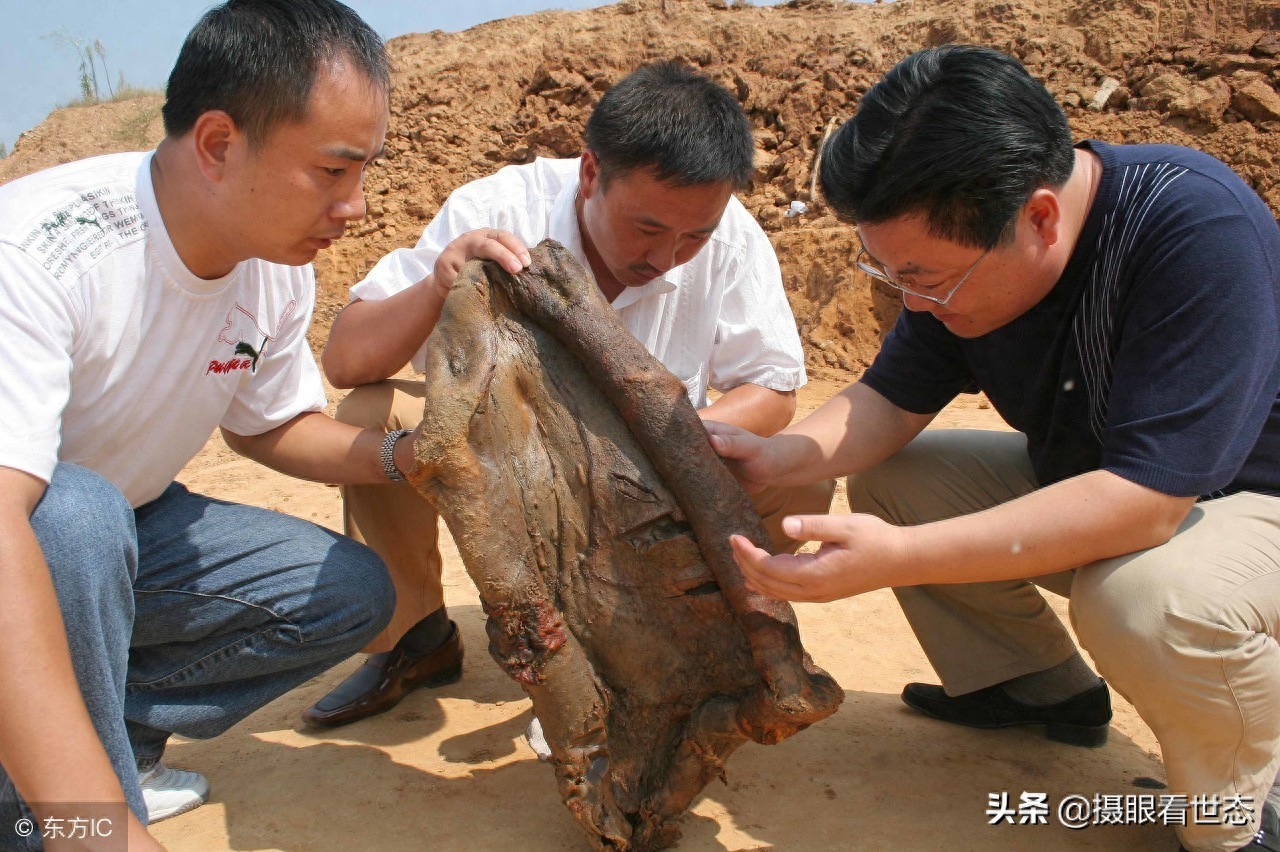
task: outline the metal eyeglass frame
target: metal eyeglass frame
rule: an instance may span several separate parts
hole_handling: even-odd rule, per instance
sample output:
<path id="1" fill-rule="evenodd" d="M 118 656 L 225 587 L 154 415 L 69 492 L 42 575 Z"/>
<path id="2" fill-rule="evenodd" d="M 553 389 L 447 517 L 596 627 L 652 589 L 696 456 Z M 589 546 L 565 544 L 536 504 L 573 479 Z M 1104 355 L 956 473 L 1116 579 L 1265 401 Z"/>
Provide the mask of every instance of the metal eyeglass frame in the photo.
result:
<path id="1" fill-rule="evenodd" d="M 919 292 L 908 287 L 894 280 L 885 269 L 873 266 L 862 259 L 865 254 L 867 258 L 872 259 L 862 244 L 859 236 L 860 251 L 855 258 L 855 265 L 863 272 L 903 293 L 943 306 L 947 305 L 950 300 L 995 246 L 990 246 L 980 255 L 959 280 L 943 297 L 939 297 Z"/>

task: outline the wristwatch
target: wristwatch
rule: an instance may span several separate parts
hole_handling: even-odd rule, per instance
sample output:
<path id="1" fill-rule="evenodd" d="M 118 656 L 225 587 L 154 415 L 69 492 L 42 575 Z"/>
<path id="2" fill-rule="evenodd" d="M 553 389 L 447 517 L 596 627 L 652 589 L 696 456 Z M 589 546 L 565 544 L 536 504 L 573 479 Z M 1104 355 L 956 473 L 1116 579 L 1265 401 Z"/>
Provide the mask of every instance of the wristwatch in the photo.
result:
<path id="1" fill-rule="evenodd" d="M 398 429 L 387 433 L 381 445 L 379 457 L 384 472 L 390 481 L 404 481 L 405 477 L 395 465 L 394 456 L 394 449 L 398 440 L 406 435 L 411 434 L 412 430 L 406 429 Z"/>

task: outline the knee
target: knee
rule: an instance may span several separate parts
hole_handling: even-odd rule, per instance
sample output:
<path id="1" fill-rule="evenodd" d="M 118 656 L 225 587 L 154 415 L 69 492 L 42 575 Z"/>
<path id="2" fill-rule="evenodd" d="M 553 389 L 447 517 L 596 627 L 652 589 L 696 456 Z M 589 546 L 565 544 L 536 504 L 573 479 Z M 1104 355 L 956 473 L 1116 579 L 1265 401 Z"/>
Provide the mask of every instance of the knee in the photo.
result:
<path id="1" fill-rule="evenodd" d="M 949 457 L 973 452 L 964 444 L 958 444 L 958 432 L 941 430 L 920 434 L 904 447 L 865 471 L 849 476 L 846 485 L 851 511 L 875 516 L 894 524 L 922 522 L 961 513 L 938 508 L 934 496 L 941 493 L 948 494 L 957 489 L 957 466 L 948 462 Z"/>
<path id="2" fill-rule="evenodd" d="M 836 481 L 832 479 L 827 479 L 801 487 L 797 502 L 797 513 L 810 514 L 829 514 L 836 487 Z"/>
<path id="3" fill-rule="evenodd" d="M 365 428 L 388 429 L 392 421 L 392 412 L 394 404 L 394 387 L 386 381 L 372 384 L 357 386 L 339 403 L 335 411 L 335 419 L 340 422 Z"/>
<path id="4" fill-rule="evenodd" d="M 99 599 L 111 588 L 130 593 L 136 575 L 138 553 L 134 511 L 122 493 L 99 474 L 74 464 L 59 463 L 50 483 L 32 515 L 31 523 L 61 598 L 78 587 L 89 601 Z"/>
<path id="5" fill-rule="evenodd" d="M 859 474 L 850 475 L 846 480 L 847 496 L 851 513 L 869 514 L 891 522 L 896 521 L 890 508 L 889 492 L 884 485 L 886 478 L 883 474 L 883 464 Z"/>
<path id="6" fill-rule="evenodd" d="M 846 483 L 851 512 L 873 515 L 891 523 L 912 522 L 912 516 L 919 508 L 917 499 L 910 495 L 918 491 L 926 494 L 929 488 L 923 487 L 938 477 L 934 469 L 938 454 L 933 445 L 932 435 L 924 435 L 873 467 L 848 477 Z"/>
<path id="7" fill-rule="evenodd" d="M 1170 647 L 1172 621 L 1162 587 L 1136 565 L 1133 571 L 1125 558 L 1106 560 L 1078 569 L 1071 587 L 1070 617 L 1080 643 L 1094 658 L 1102 669 L 1113 668 L 1110 679 L 1124 676 L 1114 667 L 1148 669 L 1165 657 Z"/>
<path id="8" fill-rule="evenodd" d="M 361 648 L 383 631 L 390 622 L 395 609 L 396 596 L 393 583 L 383 560 L 369 547 L 345 536 L 339 536 L 329 558 L 341 569 L 344 601 L 339 605 L 348 613 L 343 620 L 348 626 L 355 648 Z"/>

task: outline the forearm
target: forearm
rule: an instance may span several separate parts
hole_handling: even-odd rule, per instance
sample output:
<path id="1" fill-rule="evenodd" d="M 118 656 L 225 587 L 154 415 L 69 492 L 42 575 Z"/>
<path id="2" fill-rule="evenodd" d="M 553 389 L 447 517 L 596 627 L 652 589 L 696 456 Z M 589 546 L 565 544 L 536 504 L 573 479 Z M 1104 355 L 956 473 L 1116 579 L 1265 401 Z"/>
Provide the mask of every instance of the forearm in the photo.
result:
<path id="1" fill-rule="evenodd" d="M 322 359 L 327 376 L 336 387 L 348 388 L 386 379 L 402 368 L 422 345 L 439 320 L 445 300 L 462 266 L 470 259 L 494 260 L 511 274 L 518 274 L 530 261 L 527 248 L 512 233 L 499 229 L 481 228 L 455 236 L 435 259 L 431 272 L 416 283 L 384 300 L 351 302 L 335 319 Z"/>
<path id="2" fill-rule="evenodd" d="M 779 468 L 783 471 L 774 482 L 780 485 L 796 485 L 863 472 L 891 456 L 907 444 L 925 428 L 934 416 L 913 414 L 895 406 L 878 393 L 862 383 L 854 383 L 829 400 L 808 416 L 778 433 L 770 441 L 780 460 Z"/>
<path id="3" fill-rule="evenodd" d="M 788 518 L 788 535 L 824 543 L 816 553 L 772 555 L 738 535 L 730 538 L 736 559 L 750 587 L 764 594 L 785 600 L 830 601 L 878 589 L 919 585 L 1023 580 L 1154 547 L 1169 540 L 1192 506 L 1195 498 L 1175 498 L 1141 487 L 1102 470 L 1073 478 L 978 513 L 912 526 L 895 526 L 869 514 L 806 516 Z"/>
<path id="4" fill-rule="evenodd" d="M 1168 542 L 1192 506 L 1195 498 L 1176 498 L 1148 489 L 1105 471 L 1093 471 L 1038 490 L 1014 500 L 977 513 L 902 529 L 906 555 L 898 577 L 912 584 L 980 582 L 1034 577 L 1066 570 L 1103 559 L 1144 550 Z"/>
<path id="5" fill-rule="evenodd" d="M 368 301 L 358 300 L 346 306 L 335 319 L 322 355 L 322 363 L 327 377 L 335 387 L 348 388 L 385 379 L 393 375 L 407 364 L 426 339 L 439 320 L 446 296 L 435 284 L 432 275 L 385 300 Z"/>
<path id="6" fill-rule="evenodd" d="M 0 508 L 0 622 L 5 625 L 5 639 L 0 644 L 0 760 L 20 793 L 40 815 L 43 805 L 53 803 L 124 802 L 124 794 L 85 707 L 72 666 L 64 624 L 49 571 L 28 517 L 37 500 L 14 500 L 17 495 L 43 492 L 43 484 L 24 474 L 4 468 L 0 480 L 6 496 Z"/>
<path id="7" fill-rule="evenodd" d="M 794 391 L 777 391 L 747 382 L 726 392 L 710 405 L 697 411 L 704 420 L 712 420 L 737 426 L 758 435 L 768 437 L 787 426 L 794 414 L 796 406 L 796 395 Z"/>
<path id="8" fill-rule="evenodd" d="M 384 434 L 381 430 L 364 429 L 337 421 L 319 412 L 308 412 L 266 433 L 247 437 L 222 429 L 223 437 L 235 452 L 280 472 L 306 480 L 344 484 L 369 484 L 386 482 L 387 478 L 381 466 L 379 453 Z M 407 449 L 411 460 L 410 441 L 404 440 L 396 449 L 403 454 Z M 398 453 L 397 460 L 407 458 Z"/>

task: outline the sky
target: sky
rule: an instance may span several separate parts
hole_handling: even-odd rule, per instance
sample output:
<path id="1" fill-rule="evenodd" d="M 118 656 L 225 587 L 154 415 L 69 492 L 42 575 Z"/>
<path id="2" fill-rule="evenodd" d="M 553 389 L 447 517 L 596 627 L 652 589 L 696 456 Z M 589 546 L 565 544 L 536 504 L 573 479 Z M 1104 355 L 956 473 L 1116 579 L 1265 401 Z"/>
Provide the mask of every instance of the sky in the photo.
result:
<path id="1" fill-rule="evenodd" d="M 72 49 L 47 36 L 58 31 L 89 44 L 99 40 L 105 49 L 110 82 L 114 86 L 121 73 L 129 85 L 162 89 L 187 32 L 214 0 L 3 0 L 0 33 L 0 142 L 11 151 L 18 136 L 41 122 L 55 108 L 80 97 L 79 58 Z M 408 33 L 434 30 L 459 31 L 487 21 L 551 8 L 578 9 L 609 5 L 599 0 L 469 0 L 460 3 L 443 0 L 345 0 L 385 39 Z M 755 5 L 774 5 L 782 0 L 753 0 Z M 106 85 L 99 70 L 100 88 L 105 97 Z"/>

